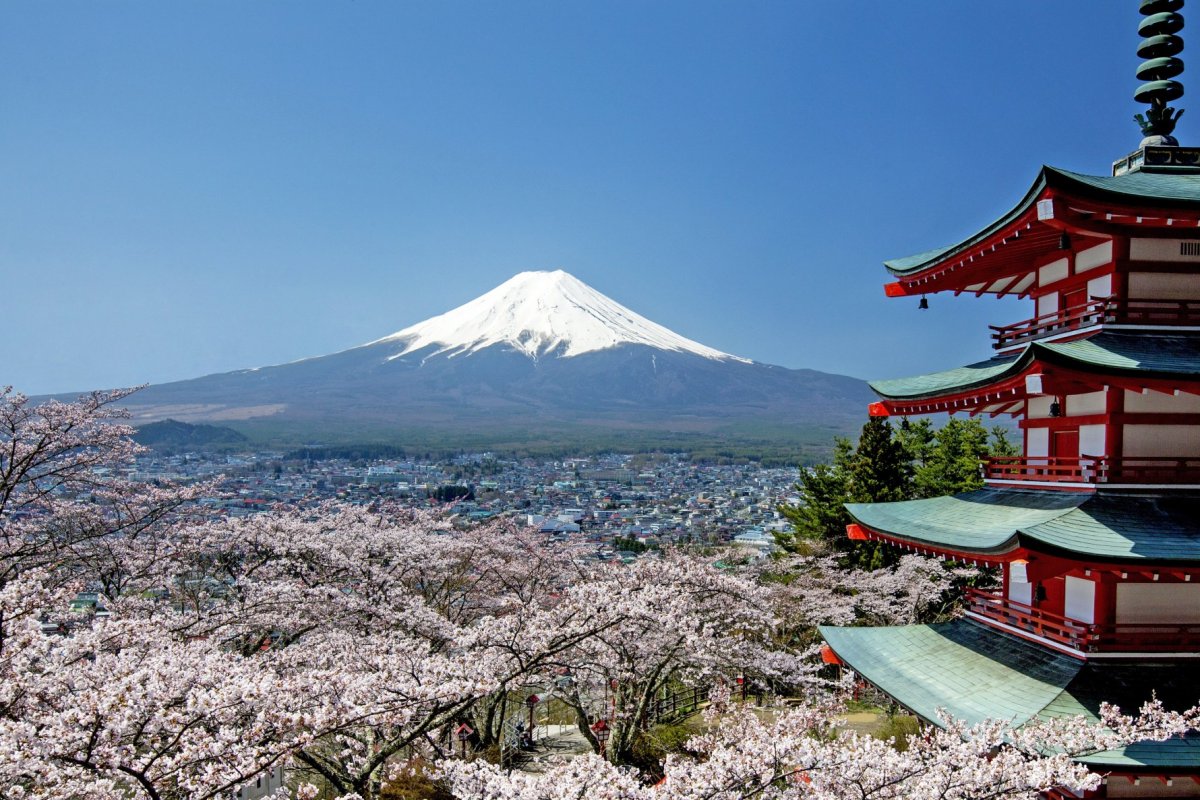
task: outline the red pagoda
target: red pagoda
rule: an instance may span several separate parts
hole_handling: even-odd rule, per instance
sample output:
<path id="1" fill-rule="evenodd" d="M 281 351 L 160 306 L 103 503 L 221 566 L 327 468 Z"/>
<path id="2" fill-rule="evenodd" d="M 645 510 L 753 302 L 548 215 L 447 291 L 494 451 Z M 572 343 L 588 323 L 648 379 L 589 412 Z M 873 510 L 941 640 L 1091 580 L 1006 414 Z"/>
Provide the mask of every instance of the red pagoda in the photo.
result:
<path id="1" fill-rule="evenodd" d="M 821 628 L 827 642 L 844 664 L 924 720 L 939 725 L 939 711 L 969 722 L 1000 718 L 1018 725 L 1039 718 L 1078 714 L 1095 719 L 1104 700 L 1132 711 L 1153 695 L 1170 707 L 1189 707 L 1200 701 L 1200 148 L 1180 147 L 1171 134 L 1179 114 L 1166 104 L 1184 94 L 1179 82 L 1183 0 L 1143 0 L 1137 100 L 1151 106 L 1139 119 L 1145 137 L 1137 151 L 1115 163 L 1110 176 L 1087 176 L 1045 166 L 1015 208 L 960 244 L 885 263 L 895 280 L 884 287 L 890 297 L 914 297 L 941 292 L 1020 296 L 1033 301 L 1032 319 L 991 327 L 995 354 L 987 360 L 939 373 L 871 383 L 882 399 L 870 407 L 872 415 L 898 416 L 944 412 L 1016 417 L 1023 434 L 1023 456 L 992 459 L 984 465 L 985 488 L 954 496 L 900 502 L 849 504 L 851 538 L 883 541 L 906 551 L 998 568 L 1003 576 L 1000 590 L 970 592 L 964 616 L 945 624 L 876 628 Z M 1200 737 L 1137 744 L 1079 759 L 1106 778 L 1096 797 L 1200 797 Z"/>

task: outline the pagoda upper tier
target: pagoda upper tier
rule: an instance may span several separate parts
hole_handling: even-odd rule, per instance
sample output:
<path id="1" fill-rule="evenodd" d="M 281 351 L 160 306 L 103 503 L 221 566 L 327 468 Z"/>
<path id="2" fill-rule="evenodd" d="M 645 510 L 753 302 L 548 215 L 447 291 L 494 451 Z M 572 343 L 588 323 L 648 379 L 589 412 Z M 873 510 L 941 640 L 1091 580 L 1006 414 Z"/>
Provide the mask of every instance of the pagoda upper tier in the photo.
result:
<path id="1" fill-rule="evenodd" d="M 1045 166 L 1028 192 L 1012 210 L 982 230 L 955 245 L 884 262 L 896 279 L 884 287 L 889 296 L 912 296 L 944 291 L 1036 297 L 1046 292 L 1048 284 L 1066 282 L 1072 275 L 1132 260 L 1178 264 L 1182 257 L 1200 264 L 1200 247 L 1194 253 L 1170 240 L 1184 238 L 1195 241 L 1200 225 L 1200 149 L 1158 148 L 1170 152 L 1171 163 L 1164 165 L 1141 164 L 1138 171 L 1112 176 L 1089 176 Z M 1097 251 L 1096 246 L 1117 242 L 1129 245 Z"/>
<path id="2" fill-rule="evenodd" d="M 872 415 L 883 416 L 965 411 L 976 413 L 1024 415 L 1032 398 L 1096 392 L 1112 386 L 1140 394 L 1156 393 L 1177 397 L 1186 394 L 1200 395 L 1200 332 L 1131 332 L 1105 331 L 1087 338 L 1057 342 L 1036 342 L 1028 344 L 1016 355 L 1001 356 L 957 368 L 905 378 L 872 381 L 869 385 L 883 400 L 870 406 Z"/>

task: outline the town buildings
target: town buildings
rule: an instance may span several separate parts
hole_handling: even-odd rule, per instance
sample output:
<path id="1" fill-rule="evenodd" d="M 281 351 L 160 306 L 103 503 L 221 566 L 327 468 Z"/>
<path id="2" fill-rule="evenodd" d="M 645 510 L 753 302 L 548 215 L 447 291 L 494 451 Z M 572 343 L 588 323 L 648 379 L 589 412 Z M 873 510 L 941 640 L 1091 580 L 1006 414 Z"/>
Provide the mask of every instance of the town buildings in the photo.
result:
<path id="1" fill-rule="evenodd" d="M 361 505 L 391 504 L 402 507 L 436 509 L 465 524 L 500 516 L 512 517 L 518 524 L 593 544 L 599 559 L 627 558 L 661 545 L 737 545 L 745 557 L 758 557 L 774 548 L 771 532 L 789 528 L 777 507 L 796 503 L 796 468 L 767 468 L 756 464 L 709 464 L 692 462 L 685 454 L 614 454 L 566 459 L 506 459 L 490 453 L 469 453 L 447 459 L 313 460 L 289 458 L 283 453 L 240 453 L 236 455 L 196 452 L 168 456 L 151 452 L 139 458 L 130 475 L 141 480 L 213 481 L 213 496 L 203 501 L 213 516 L 241 516 L 266 512 L 274 507 L 303 508 L 330 501 Z M 454 486 L 468 488 L 469 496 L 449 503 L 437 500 L 438 489 Z"/>
<path id="2" fill-rule="evenodd" d="M 956 496 L 902 502 L 849 505 L 851 538 L 882 540 L 901 549 L 996 568 L 1002 577 L 999 589 L 970 592 L 965 616 L 946 624 L 880 628 L 822 628 L 835 655 L 872 684 L 933 725 L 943 712 L 970 723 L 996 717 L 1019 725 L 1033 719 L 1077 714 L 1097 720 L 1101 702 L 1114 702 L 1130 713 L 1154 695 L 1168 706 L 1189 707 L 1200 701 L 1200 312 L 1200 148 L 1180 147 L 1171 135 L 1177 115 L 1166 103 L 1179 97 L 1179 0 L 1144 0 L 1138 102 L 1148 102 L 1142 146 L 1103 176 L 1081 175 L 1045 166 L 1016 207 L 958 245 L 886 263 L 896 280 L 886 286 L 889 296 L 923 298 L 927 294 L 1018 295 L 1033 302 L 1033 318 L 993 327 L 994 357 L 940 373 L 871 384 L 881 398 L 870 413 L 893 416 L 941 412 L 1015 416 L 1023 432 L 1024 456 L 988 462 L 985 489 Z M 1200 739 L 1192 737 L 1129 746 L 1079 759 L 1106 777 L 1098 796 L 1200 797 Z"/>

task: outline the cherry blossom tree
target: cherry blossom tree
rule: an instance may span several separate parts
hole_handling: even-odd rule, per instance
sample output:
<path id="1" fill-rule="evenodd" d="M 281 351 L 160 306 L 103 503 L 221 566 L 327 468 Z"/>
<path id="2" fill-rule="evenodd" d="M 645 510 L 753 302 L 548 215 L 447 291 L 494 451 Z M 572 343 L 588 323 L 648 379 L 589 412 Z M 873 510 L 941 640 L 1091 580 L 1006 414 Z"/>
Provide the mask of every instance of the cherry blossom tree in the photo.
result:
<path id="1" fill-rule="evenodd" d="M 571 679 L 558 682 L 559 696 L 575 709 L 579 729 L 598 752 L 602 749 L 590 726 L 603 719 L 610 735 L 603 751 L 615 763 L 626 761 L 640 731 L 650 725 L 655 701 L 673 684 L 700 686 L 716 681 L 732 682 L 745 677 L 805 681 L 811 672 L 799 658 L 776 647 L 775 628 L 778 622 L 773 609 L 771 592 L 752 581 L 719 569 L 696 556 L 669 554 L 661 558 L 642 558 L 630 565 L 609 565 L 596 569 L 584 582 L 602 600 L 605 611 L 618 617 L 612 626 L 581 641 L 555 661 L 560 673 Z"/>
<path id="2" fill-rule="evenodd" d="M 980 575 L 974 568 L 948 566 L 946 562 L 913 554 L 901 556 L 896 565 L 873 570 L 843 569 L 835 556 L 789 556 L 761 567 L 765 577 L 776 589 L 775 605 L 793 633 L 802 635 L 823 624 L 843 625 L 856 624 L 892 625 L 928 621 L 945 611 L 943 605 L 946 596 L 955 586 Z"/>
<path id="3" fill-rule="evenodd" d="M 620 611 L 606 610 L 587 581 L 571 584 L 579 575 L 574 550 L 524 534 L 501 521 L 458 532 L 433 515 L 395 509 L 376 512 L 328 505 L 320 509 L 216 522 L 177 532 L 177 556 L 163 563 L 163 579 L 186 583 L 186 602 L 150 608 L 175 635 L 218 639 L 227 648 L 301 686 L 323 721 L 312 741 L 291 754 L 296 763 L 320 776 L 337 790 L 371 798 L 380 792 L 384 766 L 397 754 L 425 750 L 436 756 L 450 726 L 543 671 L 548 659 L 613 625 Z"/>
<path id="4" fill-rule="evenodd" d="M 991 798 L 1037 798 L 1054 786 L 1078 793 L 1098 787 L 1100 779 L 1072 757 L 1134 741 L 1183 734 L 1197 725 L 1196 711 L 1174 715 L 1151 703 L 1138 718 L 1122 717 L 1116 709 L 1105 708 L 1105 727 L 1090 726 L 1075 718 L 1032 723 L 1016 730 L 996 721 L 969 727 L 946 719 L 943 727 L 909 738 L 907 749 L 899 750 L 892 743 L 842 729 L 836 704 L 814 703 L 766 719 L 745 708 L 721 708 L 708 718 L 711 729 L 687 742 L 688 753 L 668 757 L 664 779 L 652 786 L 638 779 L 636 774 L 593 756 L 580 757 L 539 774 L 509 773 L 481 761 L 450 761 L 443 764 L 441 773 L 455 796 L 464 800 L 555 800 L 587 796 L 613 800 L 727 800 L 813 798 L 824 800 L 983 800 Z"/>

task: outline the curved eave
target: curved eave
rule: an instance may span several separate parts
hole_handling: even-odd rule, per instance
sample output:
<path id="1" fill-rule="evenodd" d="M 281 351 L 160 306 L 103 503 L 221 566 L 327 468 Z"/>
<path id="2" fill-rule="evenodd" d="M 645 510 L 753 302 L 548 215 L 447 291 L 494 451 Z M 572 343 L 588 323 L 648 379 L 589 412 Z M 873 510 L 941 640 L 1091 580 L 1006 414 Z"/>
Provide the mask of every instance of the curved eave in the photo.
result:
<path id="1" fill-rule="evenodd" d="M 1018 355 L 996 358 L 942 372 L 868 383 L 883 400 L 869 409 L 874 416 L 900 415 L 963 411 L 1019 414 L 1030 392 L 1026 379 L 1033 374 L 1043 375 L 1040 393 L 1060 395 L 1094 390 L 1104 383 L 1139 391 L 1200 393 L 1200 336 L 1192 334 L 1170 335 L 1103 332 L 1089 338 L 1068 342 L 1031 343 Z"/>
<path id="2" fill-rule="evenodd" d="M 886 286 L 888 296 L 909 296 L 946 290 L 1025 295 L 1031 286 L 1032 271 L 1039 258 L 1052 257 L 1058 249 L 1060 235 L 1066 231 L 1086 237 L 1073 243 L 1077 251 L 1100 242 L 1120 230 L 1170 229 L 1184 236 L 1189 229 L 1195 234 L 1200 222 L 1200 175 L 1133 173 L 1116 177 L 1089 176 L 1044 166 L 1028 192 L 1012 210 L 975 234 L 957 244 L 886 262 L 885 267 L 899 280 Z"/>
<path id="3" fill-rule="evenodd" d="M 977 559 L 990 563 L 1005 562 L 1021 546 L 1019 532 L 1023 528 L 1046 522 L 1076 508 L 1086 500 L 1086 496 L 1073 493 L 983 489 L 963 494 L 899 502 L 846 504 L 845 508 L 853 520 L 874 535 L 903 547 L 934 552 L 938 555 L 967 560 Z"/>
<path id="4" fill-rule="evenodd" d="M 1171 709 L 1188 708 L 1195 700 L 1194 664 L 1184 663 L 1141 662 L 1125 663 L 1082 661 L 963 619 L 947 623 L 876 628 L 820 626 L 819 631 L 830 647 L 845 664 L 909 710 L 934 725 L 944 727 L 943 713 L 973 725 L 990 719 L 1005 720 L 1017 727 L 1037 719 L 1082 717 L 1089 722 L 1099 722 L 1101 702 L 1111 702 L 1130 710 L 1155 696 Z M 1139 742 L 1120 749 L 1081 756 L 1075 760 L 1099 768 L 1143 773 L 1152 770 L 1175 774 L 1194 774 L 1200 767 L 1200 737 L 1189 736 L 1158 742 Z"/>
<path id="5" fill-rule="evenodd" d="M 907 401 L 931 399 L 966 393 L 987 387 L 995 386 L 1022 373 L 1033 360 L 1031 349 L 1027 348 L 1020 355 L 996 358 L 948 370 L 905 378 L 871 381 L 867 384 L 884 400 Z"/>
<path id="6" fill-rule="evenodd" d="M 1142 563 L 1178 567 L 1194 567 L 1200 564 L 1200 495 L 1132 496 L 1097 493 L 1090 496 L 1075 509 L 1040 524 L 1021 528 L 1018 538 L 1024 546 L 1051 554 L 1114 564 Z"/>
<path id="7" fill-rule="evenodd" d="M 958 495 L 888 503 L 846 504 L 849 515 L 869 536 L 903 548 L 954 559 L 998 564 L 1031 551 L 1095 563 L 1159 565 L 1177 567 L 1200 566 L 1200 496 L 1137 496 L 1015 490 L 988 488 Z"/>
<path id="8" fill-rule="evenodd" d="M 956 244 L 935 249 L 914 255 L 885 261 L 884 266 L 896 277 L 912 277 L 968 252 L 995 234 L 1016 223 L 1034 207 L 1038 198 L 1047 187 L 1047 176 L 1050 168 L 1044 165 L 1036 180 L 1018 204 L 1006 214 L 975 234 Z"/>

